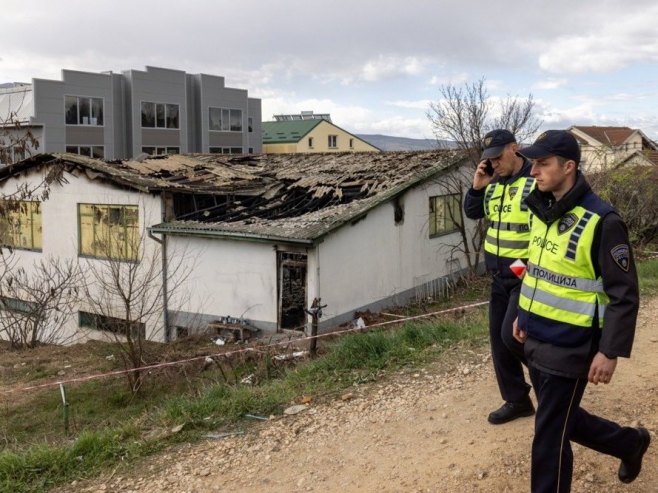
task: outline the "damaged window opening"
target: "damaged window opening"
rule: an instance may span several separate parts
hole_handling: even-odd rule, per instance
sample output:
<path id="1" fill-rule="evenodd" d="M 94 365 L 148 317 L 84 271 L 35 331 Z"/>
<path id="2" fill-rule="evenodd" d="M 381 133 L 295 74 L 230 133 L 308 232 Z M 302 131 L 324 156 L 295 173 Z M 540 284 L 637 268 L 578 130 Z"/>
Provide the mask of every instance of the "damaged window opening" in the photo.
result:
<path id="1" fill-rule="evenodd" d="M 78 204 L 79 226 L 79 255 L 101 258 L 110 258 L 122 260 L 137 260 L 139 249 L 139 229 L 138 206 L 121 205 Z"/>
<path id="2" fill-rule="evenodd" d="M 279 329 L 293 329 L 303 331 L 306 324 L 306 314 L 305 310 L 306 306 L 307 290 L 307 255 L 302 253 L 286 252 L 279 251 L 277 254 L 279 290 L 278 302 L 279 308 Z"/>

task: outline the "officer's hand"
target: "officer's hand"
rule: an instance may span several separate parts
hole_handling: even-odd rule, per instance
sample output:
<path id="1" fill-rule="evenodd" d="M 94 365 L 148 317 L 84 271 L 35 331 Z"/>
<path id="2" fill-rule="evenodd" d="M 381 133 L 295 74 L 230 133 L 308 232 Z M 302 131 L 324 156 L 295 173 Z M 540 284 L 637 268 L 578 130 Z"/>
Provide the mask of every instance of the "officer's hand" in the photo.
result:
<path id="1" fill-rule="evenodd" d="M 492 176 L 488 175 L 485 170 L 486 166 L 486 160 L 482 160 L 478 165 L 475 172 L 473 180 L 473 189 L 480 190 L 486 187 L 492 180 Z"/>
<path id="2" fill-rule="evenodd" d="M 602 352 L 598 352 L 595 356 L 591 364 L 588 376 L 588 381 L 596 385 L 599 383 L 603 383 L 608 384 L 611 380 L 617 364 L 617 359 L 608 359 Z"/>
<path id="3" fill-rule="evenodd" d="M 513 337 L 519 342 L 523 344 L 527 338 L 527 333 L 520 328 L 518 324 L 518 317 L 514 320 L 513 325 Z"/>

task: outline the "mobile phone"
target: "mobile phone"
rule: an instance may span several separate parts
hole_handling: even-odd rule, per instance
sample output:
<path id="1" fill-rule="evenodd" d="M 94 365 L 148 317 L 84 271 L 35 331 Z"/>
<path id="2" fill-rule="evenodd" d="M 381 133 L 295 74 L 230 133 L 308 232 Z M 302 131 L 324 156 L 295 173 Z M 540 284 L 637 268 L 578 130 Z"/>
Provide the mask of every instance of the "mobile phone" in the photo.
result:
<path id="1" fill-rule="evenodd" d="M 485 163 L 485 165 L 486 165 L 484 170 L 487 175 L 492 176 L 493 176 L 494 172 L 494 170 L 491 162 L 490 159 L 487 159 Z"/>

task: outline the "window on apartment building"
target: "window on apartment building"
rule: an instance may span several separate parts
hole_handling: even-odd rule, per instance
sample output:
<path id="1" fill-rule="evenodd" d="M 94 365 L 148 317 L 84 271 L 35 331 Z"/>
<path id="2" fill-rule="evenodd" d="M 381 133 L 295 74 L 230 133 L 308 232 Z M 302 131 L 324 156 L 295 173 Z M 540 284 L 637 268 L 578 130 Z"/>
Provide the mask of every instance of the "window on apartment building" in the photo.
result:
<path id="1" fill-rule="evenodd" d="M 226 154 L 242 154 L 244 150 L 240 147 L 209 147 L 209 153 Z M 250 152 L 254 149 L 250 148 Z"/>
<path id="2" fill-rule="evenodd" d="M 309 137 L 308 140 L 308 146 L 311 150 L 313 147 L 313 137 Z"/>
<path id="3" fill-rule="evenodd" d="M 238 109 L 230 109 L 209 107 L 209 129 L 213 131 L 229 131 L 242 132 L 242 110 Z"/>
<path id="4" fill-rule="evenodd" d="M 66 145 L 66 152 L 69 153 L 77 154 L 97 159 L 104 159 L 105 156 L 104 151 L 104 146 L 74 146 Z"/>
<path id="5" fill-rule="evenodd" d="M 462 223 L 461 208 L 461 198 L 460 194 L 447 194 L 449 195 L 433 196 L 429 198 L 429 236 L 432 237 L 447 234 L 458 230 Z"/>
<path id="6" fill-rule="evenodd" d="M 141 126 L 144 128 L 156 128 L 179 129 L 179 105 L 174 104 L 147 102 L 141 102 Z"/>
<path id="7" fill-rule="evenodd" d="M 252 117 L 248 117 L 248 132 L 251 133 L 253 132 L 253 119 Z"/>
<path id="8" fill-rule="evenodd" d="M 355 139 L 351 138 L 349 140 L 349 147 L 351 150 L 354 146 L 353 143 L 354 145 L 354 140 Z"/>
<path id="9" fill-rule="evenodd" d="M 78 204 L 79 236 L 79 255 L 103 258 L 108 258 L 124 260 L 137 260 L 139 248 L 139 229 L 138 206 L 134 205 L 112 205 L 90 204 Z"/>
<path id="10" fill-rule="evenodd" d="M 103 99 L 99 98 L 72 96 L 65 96 L 65 123 L 68 125 L 80 125 L 103 126 Z"/>
<path id="11" fill-rule="evenodd" d="M 151 146 L 150 146 L 142 146 L 142 152 L 151 155 L 179 154 L 181 149 L 178 147 Z"/>
<path id="12" fill-rule="evenodd" d="M 133 338 L 145 338 L 145 324 L 140 322 L 130 322 L 124 319 L 113 317 L 100 315 L 83 311 L 79 311 L 79 327 L 106 332 L 114 334 L 125 335 L 130 329 L 130 333 Z"/>
<path id="13" fill-rule="evenodd" d="M 0 241 L 2 245 L 14 248 L 40 251 L 42 247 L 42 219 L 40 206 L 40 202 L 30 201 L 2 201 L 2 214 L 0 214 Z"/>
<path id="14" fill-rule="evenodd" d="M 337 135 L 329 135 L 328 138 L 328 147 L 331 148 L 336 148 L 337 146 Z"/>

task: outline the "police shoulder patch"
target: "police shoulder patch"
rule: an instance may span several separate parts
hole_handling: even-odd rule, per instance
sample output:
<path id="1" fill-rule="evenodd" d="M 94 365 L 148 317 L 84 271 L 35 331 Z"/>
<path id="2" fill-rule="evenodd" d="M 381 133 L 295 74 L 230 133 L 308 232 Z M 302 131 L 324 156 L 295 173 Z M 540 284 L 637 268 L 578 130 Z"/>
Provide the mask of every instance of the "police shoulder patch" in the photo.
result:
<path id="1" fill-rule="evenodd" d="M 563 216 L 560 220 L 557 227 L 559 236 L 568 231 L 577 223 L 578 219 L 577 214 L 570 212 Z"/>
<path id="2" fill-rule="evenodd" d="M 621 244 L 614 247 L 610 250 L 610 254 L 615 262 L 623 271 L 628 272 L 630 267 L 630 257 L 629 246 L 626 244 Z"/>

